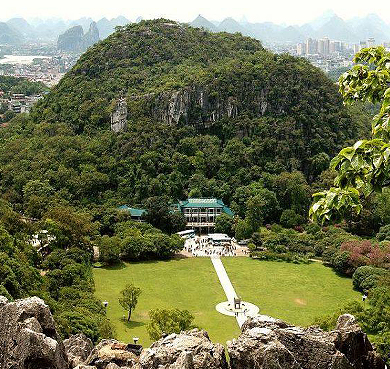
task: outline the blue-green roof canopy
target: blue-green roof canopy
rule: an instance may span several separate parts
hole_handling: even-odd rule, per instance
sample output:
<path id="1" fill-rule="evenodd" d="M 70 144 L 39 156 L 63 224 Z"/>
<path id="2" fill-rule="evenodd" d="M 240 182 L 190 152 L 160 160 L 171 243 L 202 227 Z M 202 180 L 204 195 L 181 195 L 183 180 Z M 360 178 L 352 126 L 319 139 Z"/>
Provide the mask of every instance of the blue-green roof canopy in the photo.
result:
<path id="1" fill-rule="evenodd" d="M 129 207 L 126 205 L 122 205 L 117 208 L 123 211 L 127 211 L 130 212 L 131 216 L 136 217 L 140 217 L 146 213 L 146 210 L 144 209 L 133 208 Z"/>

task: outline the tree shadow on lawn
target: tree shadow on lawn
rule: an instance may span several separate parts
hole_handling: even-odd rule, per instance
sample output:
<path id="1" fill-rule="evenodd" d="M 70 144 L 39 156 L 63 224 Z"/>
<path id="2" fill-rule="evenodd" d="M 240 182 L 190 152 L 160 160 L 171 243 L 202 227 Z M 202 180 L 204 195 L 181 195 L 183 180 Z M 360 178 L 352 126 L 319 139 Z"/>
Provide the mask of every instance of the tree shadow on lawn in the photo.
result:
<path id="1" fill-rule="evenodd" d="M 130 320 L 129 322 L 126 320 L 121 319 L 121 322 L 129 329 L 137 328 L 147 325 L 145 324 L 147 323 L 138 321 Z"/>

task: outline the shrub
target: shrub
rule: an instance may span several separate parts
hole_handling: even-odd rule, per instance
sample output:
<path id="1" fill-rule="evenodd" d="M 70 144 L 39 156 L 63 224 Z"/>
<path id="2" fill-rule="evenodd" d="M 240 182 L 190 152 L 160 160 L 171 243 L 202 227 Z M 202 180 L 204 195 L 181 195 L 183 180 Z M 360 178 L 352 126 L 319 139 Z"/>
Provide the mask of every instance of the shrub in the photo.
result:
<path id="1" fill-rule="evenodd" d="M 365 291 L 375 287 L 378 280 L 380 276 L 384 275 L 387 272 L 383 269 L 370 266 L 362 266 L 357 268 L 353 274 L 353 284 L 354 288 L 360 291 Z"/>
<path id="2" fill-rule="evenodd" d="M 380 227 L 379 231 L 376 236 L 376 237 L 379 241 L 388 240 L 390 241 L 390 224 L 387 224 L 387 225 Z"/>
<path id="3" fill-rule="evenodd" d="M 293 228 L 299 225 L 303 222 L 303 217 L 296 213 L 293 209 L 287 209 L 282 212 L 280 219 L 280 223 L 283 227 L 288 228 Z"/>
<path id="4" fill-rule="evenodd" d="M 179 333 L 182 331 L 188 330 L 195 327 L 192 325 L 194 317 L 189 311 L 185 310 L 181 310 L 177 309 L 154 309 L 149 312 L 150 320 L 149 324 L 147 325 L 147 329 L 149 336 L 152 340 L 157 340 L 161 338 L 163 334 Z"/>
<path id="5" fill-rule="evenodd" d="M 306 257 L 302 256 L 292 253 L 287 252 L 283 253 L 281 253 L 270 251 L 256 251 L 251 254 L 252 258 L 260 260 L 273 261 L 277 261 L 290 262 L 298 264 L 305 263 L 303 264 L 308 264 L 310 260 Z"/>

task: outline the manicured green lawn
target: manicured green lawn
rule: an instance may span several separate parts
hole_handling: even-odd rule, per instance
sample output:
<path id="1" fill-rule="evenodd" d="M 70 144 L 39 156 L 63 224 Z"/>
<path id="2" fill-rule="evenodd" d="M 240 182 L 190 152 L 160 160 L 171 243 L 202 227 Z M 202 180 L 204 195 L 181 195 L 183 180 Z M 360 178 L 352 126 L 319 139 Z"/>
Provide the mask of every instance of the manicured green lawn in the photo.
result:
<path id="1" fill-rule="evenodd" d="M 340 277 L 330 268 L 316 262 L 309 265 L 255 260 L 248 258 L 224 258 L 223 263 L 237 294 L 242 298 L 259 306 L 261 314 L 269 315 L 297 325 L 308 325 L 313 323 L 314 318 L 325 314 L 334 312 L 337 308 L 342 306 L 347 302 L 355 299 L 360 300 L 360 294 L 352 289 L 352 279 Z"/>
<path id="2" fill-rule="evenodd" d="M 115 268 L 95 268 L 94 273 L 97 298 L 109 301 L 108 316 L 115 325 L 119 340 L 131 341 L 134 336 L 140 337 L 140 343 L 145 346 L 150 344 L 146 329 L 149 310 L 158 307 L 187 309 L 195 315 L 195 324 L 207 330 L 212 340 L 223 344 L 239 334 L 239 329 L 234 318 L 219 314 L 215 309 L 215 304 L 227 300 L 209 258 L 191 258 L 166 261 L 137 263 L 127 263 Z M 360 299 L 359 293 L 352 291 L 352 279 L 340 278 L 330 269 L 319 263 L 307 265 L 259 261 L 248 258 L 223 258 L 223 262 L 236 291 L 244 300 L 254 303 L 260 307 L 260 313 L 283 319 L 294 324 L 305 325 L 312 323 L 315 317 L 331 312 L 351 299 Z M 129 324 L 120 320 L 125 313 L 118 303 L 119 293 L 129 281 L 143 289 L 138 305 Z"/>
<path id="3" fill-rule="evenodd" d="M 148 311 L 157 307 L 186 309 L 195 315 L 195 324 L 207 330 L 212 340 L 225 344 L 227 340 L 239 334 L 239 329 L 235 320 L 230 317 L 222 315 L 215 310 L 216 304 L 226 300 L 225 296 L 211 262 L 209 258 L 193 258 L 189 259 L 176 259 L 167 261 L 136 263 L 126 263 L 123 268 L 102 268 L 94 269 L 94 275 L 97 297 L 102 301 L 108 301 L 108 317 L 115 324 L 119 340 L 132 341 L 132 337 L 136 336 L 140 337 L 140 343 L 145 346 L 151 343 L 148 336 L 145 324 L 149 321 Z M 124 323 L 121 319 L 125 312 L 118 303 L 119 293 L 129 281 L 142 288 L 142 293 L 130 324 Z"/>

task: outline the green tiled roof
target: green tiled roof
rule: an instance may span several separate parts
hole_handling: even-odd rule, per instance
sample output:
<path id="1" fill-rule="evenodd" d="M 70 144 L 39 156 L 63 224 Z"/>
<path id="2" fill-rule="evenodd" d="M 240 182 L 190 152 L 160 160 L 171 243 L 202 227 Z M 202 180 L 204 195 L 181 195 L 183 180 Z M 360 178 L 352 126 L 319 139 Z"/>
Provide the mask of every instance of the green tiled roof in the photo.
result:
<path id="1" fill-rule="evenodd" d="M 131 216 L 138 217 L 140 217 L 146 213 L 146 210 L 144 209 L 133 208 L 129 207 L 126 205 L 121 205 L 123 206 L 119 206 L 120 211 L 121 210 L 130 212 Z"/>
<path id="2" fill-rule="evenodd" d="M 181 210 L 182 210 L 186 208 L 218 208 L 222 209 L 222 211 L 229 215 L 234 215 L 230 208 L 225 205 L 221 199 L 211 198 L 189 198 L 189 199 L 181 201 L 177 204 L 173 205 Z"/>

